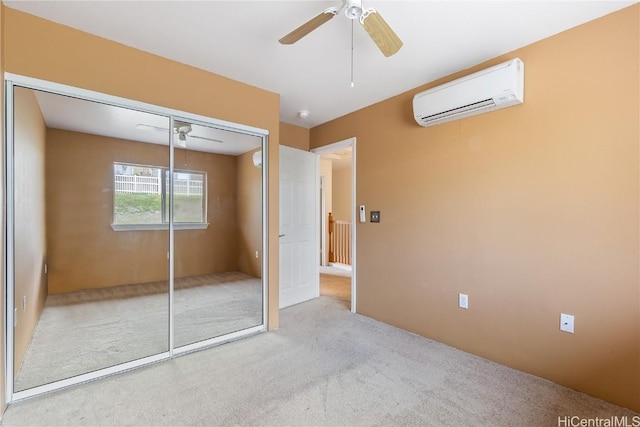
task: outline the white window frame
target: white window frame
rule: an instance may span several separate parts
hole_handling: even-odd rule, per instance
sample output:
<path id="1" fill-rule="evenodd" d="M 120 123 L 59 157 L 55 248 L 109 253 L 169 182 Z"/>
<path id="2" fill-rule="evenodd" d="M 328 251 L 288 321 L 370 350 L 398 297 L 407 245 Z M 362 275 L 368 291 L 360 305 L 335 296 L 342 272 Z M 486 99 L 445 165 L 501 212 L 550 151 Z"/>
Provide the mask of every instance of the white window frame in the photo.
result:
<path id="1" fill-rule="evenodd" d="M 115 231 L 134 231 L 157 230 L 168 230 L 170 218 L 167 216 L 170 200 L 169 193 L 167 190 L 167 174 L 170 173 L 170 167 L 122 162 L 115 161 L 112 165 L 112 194 L 113 192 L 112 221 L 111 228 Z M 162 223 L 148 224 L 117 224 L 115 211 L 116 209 L 116 196 L 115 175 L 116 165 L 122 165 L 160 170 L 161 219 Z M 189 229 L 207 229 L 209 225 L 208 218 L 207 204 L 208 182 L 208 177 L 205 171 L 174 169 L 174 174 L 182 173 L 203 175 L 203 192 L 202 209 L 204 221 L 200 222 L 178 222 L 174 220 L 174 229 L 180 230 Z M 168 180 L 173 184 L 173 179 Z"/>

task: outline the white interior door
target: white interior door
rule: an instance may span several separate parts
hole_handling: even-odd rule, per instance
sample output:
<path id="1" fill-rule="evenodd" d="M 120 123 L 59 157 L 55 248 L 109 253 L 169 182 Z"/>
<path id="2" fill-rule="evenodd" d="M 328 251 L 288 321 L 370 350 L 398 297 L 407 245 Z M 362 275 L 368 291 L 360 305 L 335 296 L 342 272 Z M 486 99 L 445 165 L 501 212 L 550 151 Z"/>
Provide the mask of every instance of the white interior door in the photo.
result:
<path id="1" fill-rule="evenodd" d="M 283 146 L 279 147 L 280 198 L 279 243 L 280 248 L 279 267 L 280 274 L 279 293 L 280 308 L 290 306 L 319 296 L 319 269 L 317 260 L 318 240 L 316 225 L 318 221 L 318 199 L 316 191 L 316 183 L 317 171 L 315 154 Z"/>

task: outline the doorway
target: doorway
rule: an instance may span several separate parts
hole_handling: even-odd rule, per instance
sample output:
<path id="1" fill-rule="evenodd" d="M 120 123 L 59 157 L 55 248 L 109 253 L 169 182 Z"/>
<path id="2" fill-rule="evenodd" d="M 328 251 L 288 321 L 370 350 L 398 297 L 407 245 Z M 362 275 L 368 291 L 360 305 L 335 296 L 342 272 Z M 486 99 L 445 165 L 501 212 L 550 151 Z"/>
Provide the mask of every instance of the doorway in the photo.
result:
<path id="1" fill-rule="evenodd" d="M 311 150 L 316 156 L 318 166 L 317 193 L 320 202 L 318 228 L 320 259 L 320 294 L 336 298 L 344 302 L 352 312 L 356 312 L 356 211 L 355 207 L 356 179 L 356 138 L 351 138 Z"/>

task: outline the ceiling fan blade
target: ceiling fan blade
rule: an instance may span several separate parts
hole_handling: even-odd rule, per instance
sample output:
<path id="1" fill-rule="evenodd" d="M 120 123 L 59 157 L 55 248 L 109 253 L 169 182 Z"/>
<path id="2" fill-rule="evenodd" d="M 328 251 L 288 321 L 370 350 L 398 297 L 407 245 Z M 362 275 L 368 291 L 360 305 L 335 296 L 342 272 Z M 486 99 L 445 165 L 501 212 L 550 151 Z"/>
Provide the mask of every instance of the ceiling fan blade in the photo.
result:
<path id="1" fill-rule="evenodd" d="M 214 142 L 223 143 L 223 141 L 221 140 L 210 138 L 187 134 L 187 137 L 197 139 L 206 140 Z"/>
<path id="2" fill-rule="evenodd" d="M 338 8 L 332 7 L 325 10 L 321 13 L 283 37 L 278 41 L 282 44 L 293 44 L 314 30 L 330 20 L 338 13 Z"/>
<path id="3" fill-rule="evenodd" d="M 161 132 L 169 132 L 169 129 L 155 126 L 150 125 L 146 124 L 138 124 L 137 123 L 136 128 L 143 130 L 151 130 Z"/>
<path id="4" fill-rule="evenodd" d="M 360 22 L 386 58 L 387 57 L 391 56 L 399 51 L 403 44 L 403 43 L 397 35 L 375 9 L 369 9 L 360 17 Z"/>

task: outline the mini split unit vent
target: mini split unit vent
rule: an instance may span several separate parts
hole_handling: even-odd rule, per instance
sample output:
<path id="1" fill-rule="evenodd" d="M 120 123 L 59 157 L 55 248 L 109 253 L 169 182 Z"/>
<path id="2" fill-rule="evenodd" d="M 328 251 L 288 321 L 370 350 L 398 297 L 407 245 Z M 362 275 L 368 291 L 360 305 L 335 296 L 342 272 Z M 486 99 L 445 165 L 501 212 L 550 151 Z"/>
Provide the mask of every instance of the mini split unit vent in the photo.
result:
<path id="1" fill-rule="evenodd" d="M 496 66 L 486 69 L 415 95 L 413 100 L 414 118 L 422 126 L 426 127 L 483 113 L 523 103 L 524 63 L 517 58 Z"/>

